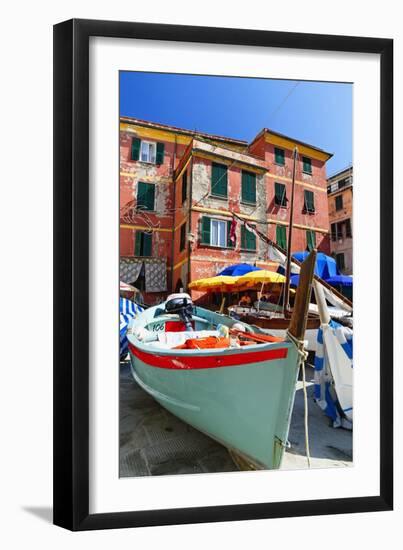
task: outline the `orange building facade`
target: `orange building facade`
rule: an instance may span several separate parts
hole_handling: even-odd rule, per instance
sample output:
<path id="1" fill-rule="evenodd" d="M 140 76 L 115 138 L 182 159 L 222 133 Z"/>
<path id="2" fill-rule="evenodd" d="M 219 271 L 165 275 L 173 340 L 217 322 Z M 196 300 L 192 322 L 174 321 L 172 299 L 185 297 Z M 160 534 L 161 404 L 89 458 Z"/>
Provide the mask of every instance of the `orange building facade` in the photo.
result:
<path id="1" fill-rule="evenodd" d="M 327 196 L 326 163 L 332 154 L 267 129 L 262 130 L 250 144 L 241 140 L 201 133 L 135 119 L 121 118 L 120 125 L 120 256 L 121 279 L 142 289 L 147 303 L 157 303 L 170 292 L 185 289 L 192 280 L 213 276 L 229 265 L 244 262 L 268 269 L 277 269 L 277 265 L 269 261 L 266 243 L 247 228 L 255 228 L 285 249 L 287 245 L 290 214 L 290 204 L 293 163 L 292 154 L 296 146 L 298 151 L 296 166 L 292 252 L 316 247 L 326 253 L 330 252 L 329 224 Z M 232 213 L 236 213 L 248 226 L 238 220 L 234 222 Z M 193 299 L 201 298 L 201 294 L 193 293 Z"/>
<path id="2" fill-rule="evenodd" d="M 331 253 L 335 258 L 338 268 L 343 274 L 350 275 L 353 273 L 353 169 L 350 167 L 339 172 L 328 179 L 328 196 L 329 218 L 331 233 Z"/>

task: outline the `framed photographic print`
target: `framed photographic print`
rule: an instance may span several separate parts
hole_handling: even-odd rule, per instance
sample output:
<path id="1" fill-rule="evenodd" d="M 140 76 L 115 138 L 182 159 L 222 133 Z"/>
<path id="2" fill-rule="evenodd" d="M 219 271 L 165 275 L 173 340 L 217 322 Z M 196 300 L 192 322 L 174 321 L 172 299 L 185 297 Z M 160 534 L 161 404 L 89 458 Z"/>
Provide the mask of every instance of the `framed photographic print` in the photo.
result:
<path id="1" fill-rule="evenodd" d="M 393 278 L 393 131 L 393 41 L 384 39 L 105 21 L 71 20 L 54 26 L 54 524 L 73 530 L 80 530 L 391 510 L 393 505 Z"/>

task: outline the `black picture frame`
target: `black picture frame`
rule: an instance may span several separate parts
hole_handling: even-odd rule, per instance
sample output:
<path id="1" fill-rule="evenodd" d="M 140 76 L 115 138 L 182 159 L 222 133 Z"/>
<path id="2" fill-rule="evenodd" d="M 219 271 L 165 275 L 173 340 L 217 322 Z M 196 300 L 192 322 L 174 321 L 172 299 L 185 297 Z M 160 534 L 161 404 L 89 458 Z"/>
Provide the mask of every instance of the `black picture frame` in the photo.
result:
<path id="1" fill-rule="evenodd" d="M 89 20 L 70 20 L 54 25 L 54 351 L 54 524 L 72 530 L 82 530 L 225 521 L 392 510 L 393 502 L 393 213 L 393 39 L 321 35 L 236 29 Z M 368 53 L 380 54 L 381 62 L 380 88 L 381 108 L 380 139 L 380 229 L 381 233 L 380 272 L 380 494 L 367 497 L 232 505 L 94 514 L 89 513 L 89 236 L 89 41 L 92 36 L 220 44 Z"/>

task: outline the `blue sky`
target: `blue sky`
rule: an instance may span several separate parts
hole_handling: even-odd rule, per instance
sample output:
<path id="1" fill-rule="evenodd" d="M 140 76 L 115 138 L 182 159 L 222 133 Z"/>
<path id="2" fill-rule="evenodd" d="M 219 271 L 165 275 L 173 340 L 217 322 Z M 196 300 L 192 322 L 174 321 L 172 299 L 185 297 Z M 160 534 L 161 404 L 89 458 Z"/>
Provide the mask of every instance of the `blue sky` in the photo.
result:
<path id="1" fill-rule="evenodd" d="M 130 116 L 161 123 L 250 141 L 264 126 L 279 132 L 312 144 L 335 155 L 327 164 L 328 176 L 352 163 L 352 84 L 226 77 L 219 77 L 129 72 L 120 72 L 120 116 Z"/>

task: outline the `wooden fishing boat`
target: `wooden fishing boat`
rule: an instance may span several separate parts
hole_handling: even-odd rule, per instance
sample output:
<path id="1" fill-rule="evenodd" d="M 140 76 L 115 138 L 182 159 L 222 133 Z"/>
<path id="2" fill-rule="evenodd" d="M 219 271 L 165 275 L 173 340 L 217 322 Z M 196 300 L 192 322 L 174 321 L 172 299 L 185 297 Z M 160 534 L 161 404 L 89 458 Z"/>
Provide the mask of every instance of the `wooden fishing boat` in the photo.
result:
<path id="1" fill-rule="evenodd" d="M 188 297 L 176 295 L 163 304 L 147 309 L 133 323 L 128 334 L 132 373 L 137 383 L 169 411 L 194 427 L 215 439 L 258 469 L 274 469 L 280 466 L 287 440 L 301 355 L 300 345 L 304 335 L 316 253 L 314 250 L 302 266 L 300 283 L 287 336 L 284 341 L 264 334 L 262 330 L 237 321 L 229 317 L 193 305 Z"/>

